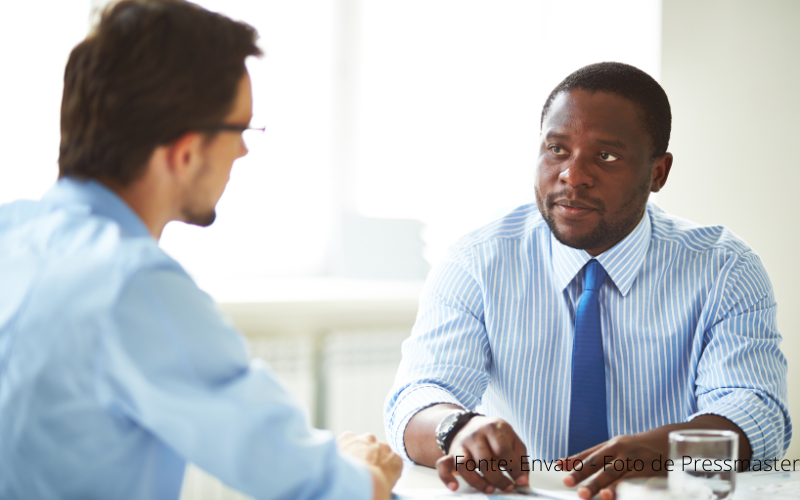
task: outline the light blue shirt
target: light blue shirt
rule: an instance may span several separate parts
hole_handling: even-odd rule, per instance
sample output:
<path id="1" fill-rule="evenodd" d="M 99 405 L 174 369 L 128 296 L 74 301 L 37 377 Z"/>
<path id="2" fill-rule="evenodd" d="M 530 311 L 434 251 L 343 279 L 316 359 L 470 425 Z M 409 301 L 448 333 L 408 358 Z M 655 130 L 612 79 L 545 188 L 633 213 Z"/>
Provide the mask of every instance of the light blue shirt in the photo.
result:
<path id="1" fill-rule="evenodd" d="M 0 207 L 0 499 L 175 499 L 179 497 L 186 461 L 191 461 L 230 486 L 259 499 L 371 499 L 372 479 L 366 468 L 338 452 L 332 434 L 309 428 L 304 412 L 263 362 L 250 362 L 245 341 L 177 263 L 164 253 L 132 210 L 113 193 L 97 183 L 62 179 L 38 202 L 19 201 Z"/>
<path id="2" fill-rule="evenodd" d="M 700 227 L 666 213 L 651 203 L 640 223 L 627 237 L 596 258 L 609 274 L 599 292 L 604 353 L 609 436 L 638 433 L 667 424 L 684 422 L 704 413 L 724 416 L 740 427 L 751 441 L 754 459 L 781 457 L 790 444 L 791 426 L 787 404 L 787 371 L 776 323 L 776 304 L 771 284 L 759 257 L 742 241 L 724 227 Z M 554 237 L 533 203 L 461 239 L 428 279 L 412 335 L 402 346 L 403 359 L 385 408 L 385 423 L 391 446 L 406 458 L 403 435 L 408 421 L 419 410 L 436 403 L 452 403 L 507 420 L 523 440 L 532 459 L 550 460 L 567 456 L 570 390 L 575 308 L 583 289 L 585 265 L 592 257 L 584 251 L 565 246 Z"/>

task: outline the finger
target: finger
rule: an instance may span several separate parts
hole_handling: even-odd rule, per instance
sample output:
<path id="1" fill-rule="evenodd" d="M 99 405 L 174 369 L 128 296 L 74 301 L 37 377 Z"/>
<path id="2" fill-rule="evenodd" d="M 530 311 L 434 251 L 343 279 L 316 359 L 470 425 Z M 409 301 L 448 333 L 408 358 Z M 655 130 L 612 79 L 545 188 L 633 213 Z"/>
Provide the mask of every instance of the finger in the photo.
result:
<path id="1" fill-rule="evenodd" d="M 509 473 L 517 485 L 522 486 L 529 486 L 529 471 L 524 471 L 522 465 L 523 457 L 528 456 L 527 449 L 525 445 L 515 432 L 514 454 L 516 457 L 517 462 L 512 462 L 512 464 L 517 463 L 516 467 L 512 467 Z"/>
<path id="2" fill-rule="evenodd" d="M 337 443 L 341 444 L 345 442 L 353 439 L 356 435 L 354 432 L 350 431 L 343 431 L 337 438 Z"/>
<path id="3" fill-rule="evenodd" d="M 486 440 L 490 449 L 490 454 L 495 460 L 488 463 L 491 469 L 489 475 L 485 474 L 490 483 L 508 492 L 512 491 L 515 485 L 516 479 L 522 475 L 521 464 L 517 464 L 516 476 L 510 475 L 513 470 L 514 456 L 518 463 L 525 453 L 520 454 L 516 454 L 515 450 L 517 442 L 521 442 L 511 427 L 505 421 L 499 421 L 489 428 L 486 434 Z M 499 464 L 504 460 L 505 467 L 501 468 Z M 504 470 L 508 471 L 508 475 L 504 474 Z M 495 480 L 494 475 L 501 479 Z"/>
<path id="4" fill-rule="evenodd" d="M 569 459 L 571 462 L 571 473 L 564 478 L 564 484 L 571 487 L 579 484 L 594 474 L 603 469 L 606 459 L 611 460 L 611 464 L 617 457 L 616 449 L 613 445 L 606 444 L 593 447 L 594 453 L 579 459 L 586 453 L 582 452 Z"/>
<path id="5" fill-rule="evenodd" d="M 436 467 L 439 477 L 446 486 L 446 487 L 452 491 L 456 491 L 458 488 L 458 482 L 454 475 L 455 465 L 455 458 L 451 455 L 446 455 L 437 460 Z"/>
<path id="6" fill-rule="evenodd" d="M 486 435 L 482 433 L 477 436 L 469 438 L 462 442 L 462 446 L 467 448 L 470 454 L 476 462 L 477 469 L 490 486 L 502 489 L 513 489 L 514 483 L 499 470 L 497 466 L 498 459 L 493 452 Z M 486 489 L 485 493 L 491 493 L 494 491 Z M 494 432 L 491 428 L 486 433 Z"/>
<path id="7" fill-rule="evenodd" d="M 509 425 L 505 422 L 499 422 L 496 424 L 496 432 L 487 432 L 487 440 L 495 457 L 499 460 L 504 459 L 507 463 L 505 469 L 508 474 L 517 485 L 526 486 L 529 484 L 528 477 L 528 472 L 523 471 L 522 462 L 522 457 L 527 455 L 527 451 L 526 447 L 522 441 Z M 506 488 L 507 492 L 514 488 L 512 485 Z"/>
<path id="8" fill-rule="evenodd" d="M 390 457 L 386 467 L 383 469 L 390 471 L 392 487 L 394 486 L 399 479 L 402 473 L 404 463 L 401 457 L 393 452 L 391 452 L 391 457 Z"/>
<path id="9" fill-rule="evenodd" d="M 573 471 L 576 465 L 580 468 L 584 462 L 578 458 L 569 458 L 559 459 L 562 465 L 563 470 L 568 472 Z"/>
<path id="10" fill-rule="evenodd" d="M 633 477 L 650 476 L 654 473 L 645 469 L 636 469 L 634 464 L 632 469 L 627 466 L 629 460 L 626 456 L 625 463 L 623 467 L 622 453 L 618 453 L 616 464 L 612 463 L 607 466 L 603 472 L 591 478 L 587 485 L 592 493 L 598 495 L 603 500 L 613 500 L 616 496 L 616 489 L 621 480 Z M 636 460 L 643 461 L 635 458 L 632 463 L 636 464 Z M 634 457 L 638 456 L 634 453 Z"/>
<path id="11" fill-rule="evenodd" d="M 575 461 L 579 461 L 583 462 L 590 456 L 598 450 L 605 446 L 609 442 L 607 441 L 598 444 L 592 447 L 582 451 L 578 453 L 563 459 L 564 463 L 568 468 L 565 470 L 572 470 L 572 465 Z"/>
<path id="12" fill-rule="evenodd" d="M 563 458 L 564 470 L 571 472 L 564 478 L 563 482 L 566 486 L 571 487 L 576 486 L 588 477 L 595 473 L 599 470 L 596 464 L 591 462 L 591 458 L 581 459 L 575 457 Z"/>
<path id="13" fill-rule="evenodd" d="M 604 461 L 607 457 L 612 464 L 603 468 L 604 463 L 600 462 L 600 468 L 589 467 L 595 470 L 602 470 L 592 477 L 578 488 L 578 493 L 581 498 L 589 499 L 595 496 L 600 490 L 608 487 L 613 483 L 619 480 L 627 474 L 627 469 L 623 467 L 619 470 L 613 466 L 615 460 L 619 458 L 618 456 L 608 457 L 608 452 L 605 457 L 601 457 Z M 587 460 L 588 464 L 596 459 L 594 455 Z M 604 450 L 599 450 L 599 453 L 604 453 Z"/>
<path id="14" fill-rule="evenodd" d="M 585 500 L 593 498 L 599 493 L 600 500 L 613 500 L 615 497 L 616 484 L 627 474 L 624 470 L 622 471 L 609 470 L 607 469 L 580 486 L 577 491 L 579 497 Z"/>
<path id="15" fill-rule="evenodd" d="M 503 421 L 498 421 L 487 427 L 485 432 L 486 440 L 493 453 L 496 458 L 502 458 L 506 459 L 513 458 L 511 455 L 514 443 L 513 438 L 515 435 L 509 426 Z"/>
<path id="16" fill-rule="evenodd" d="M 454 473 L 459 475 L 472 487 L 481 492 L 490 493 L 494 492 L 494 486 L 490 485 L 488 481 L 478 473 L 477 461 L 473 457 L 472 452 L 462 447 L 455 450 L 451 450 L 451 453 L 454 458 Z"/>
<path id="17" fill-rule="evenodd" d="M 619 482 L 615 482 L 607 487 L 600 490 L 598 495 L 601 500 L 614 500 L 616 497 L 616 488 Z"/>
<path id="18" fill-rule="evenodd" d="M 371 433 L 364 433 L 358 436 L 359 438 L 367 441 L 373 443 L 377 442 L 377 439 L 375 435 Z"/>

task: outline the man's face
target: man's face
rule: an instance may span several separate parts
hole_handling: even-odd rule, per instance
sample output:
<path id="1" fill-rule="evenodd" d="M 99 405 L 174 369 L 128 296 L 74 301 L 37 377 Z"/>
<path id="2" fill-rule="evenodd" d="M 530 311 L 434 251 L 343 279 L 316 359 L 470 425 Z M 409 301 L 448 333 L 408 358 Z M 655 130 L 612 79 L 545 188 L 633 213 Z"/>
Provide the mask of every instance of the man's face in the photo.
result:
<path id="1" fill-rule="evenodd" d="M 575 90 L 559 94 L 553 101 L 542 126 L 541 142 L 535 181 L 535 194 L 540 211 L 556 238 L 565 245 L 585 250 L 592 255 L 598 255 L 613 246 L 633 230 L 643 216 L 650 191 L 658 191 L 665 181 L 672 161 L 670 153 L 652 160 L 651 140 L 642 128 L 638 108 L 632 101 L 610 93 Z"/>
<path id="2" fill-rule="evenodd" d="M 229 180 L 233 162 L 247 154 L 248 150 L 240 132 L 221 131 L 203 149 L 203 162 L 186 185 L 181 212 L 183 221 L 195 225 L 210 226 L 216 218 L 215 208 Z M 237 125 L 248 126 L 252 117 L 252 95 L 249 75 L 246 71 L 240 81 L 232 110 L 222 123 L 229 125 Z"/>

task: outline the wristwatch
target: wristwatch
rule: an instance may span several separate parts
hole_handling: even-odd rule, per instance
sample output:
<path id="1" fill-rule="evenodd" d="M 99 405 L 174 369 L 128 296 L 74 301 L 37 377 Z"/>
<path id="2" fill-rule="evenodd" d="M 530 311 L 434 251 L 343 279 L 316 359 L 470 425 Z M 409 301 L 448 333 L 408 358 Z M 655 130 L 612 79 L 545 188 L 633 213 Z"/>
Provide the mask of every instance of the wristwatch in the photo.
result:
<path id="1" fill-rule="evenodd" d="M 435 432 L 437 443 L 442 452 L 447 456 L 451 444 L 455 436 L 466 424 L 473 417 L 482 415 L 476 412 L 467 410 L 460 410 L 449 414 L 441 421 L 437 427 Z"/>

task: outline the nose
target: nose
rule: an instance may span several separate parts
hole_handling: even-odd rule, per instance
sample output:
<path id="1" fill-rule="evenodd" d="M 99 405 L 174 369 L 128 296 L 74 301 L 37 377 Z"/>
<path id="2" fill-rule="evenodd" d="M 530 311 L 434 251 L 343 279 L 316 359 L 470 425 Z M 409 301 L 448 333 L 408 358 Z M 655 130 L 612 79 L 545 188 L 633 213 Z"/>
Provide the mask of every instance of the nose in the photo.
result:
<path id="1" fill-rule="evenodd" d="M 249 150 L 244 139 L 242 139 L 241 142 L 241 146 L 240 153 L 238 157 L 240 158 L 245 156 L 248 154 Z"/>
<path id="2" fill-rule="evenodd" d="M 578 155 L 576 155 L 564 164 L 559 176 L 559 181 L 567 184 L 573 188 L 583 186 L 588 188 L 593 186 L 594 181 L 590 170 L 590 166 Z"/>

